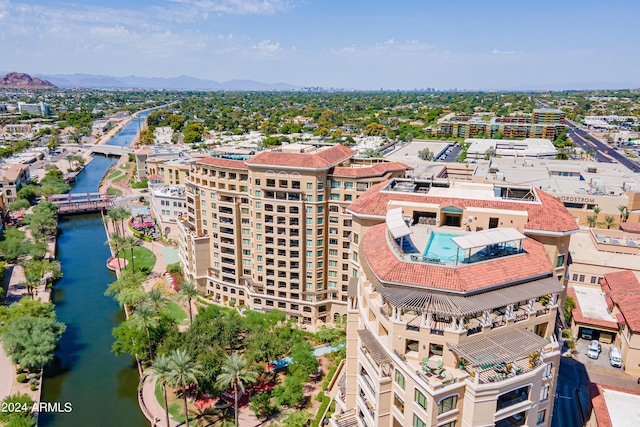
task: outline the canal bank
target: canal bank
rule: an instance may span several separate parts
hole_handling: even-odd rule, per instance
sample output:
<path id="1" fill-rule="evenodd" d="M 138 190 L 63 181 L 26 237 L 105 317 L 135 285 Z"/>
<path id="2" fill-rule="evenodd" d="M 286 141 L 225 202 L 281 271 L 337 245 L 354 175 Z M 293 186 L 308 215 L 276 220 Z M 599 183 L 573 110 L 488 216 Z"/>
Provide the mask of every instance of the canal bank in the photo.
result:
<path id="1" fill-rule="evenodd" d="M 138 404 L 137 391 L 139 380 L 135 360 L 126 356 L 115 357 L 111 352 L 112 329 L 124 320 L 124 313 L 114 300 L 104 295 L 104 291 L 115 278 L 105 267 L 105 261 L 110 255 L 110 250 L 104 243 L 107 239 L 100 214 L 60 217 L 58 231 L 57 259 L 61 262 L 64 276 L 56 285 L 52 295 L 58 319 L 67 325 L 67 330 L 60 342 L 53 365 L 47 368 L 42 393 L 42 401 L 61 404 L 70 403 L 72 411 L 63 413 L 40 413 L 39 422 L 40 426 L 71 427 L 83 425 L 145 427 L 149 425 Z M 96 155 L 78 176 L 72 193 L 94 192 L 105 173 L 116 160 Z M 138 123 L 131 123 L 122 130 L 126 138 L 117 138 L 112 145 L 129 145 L 138 130 Z"/>

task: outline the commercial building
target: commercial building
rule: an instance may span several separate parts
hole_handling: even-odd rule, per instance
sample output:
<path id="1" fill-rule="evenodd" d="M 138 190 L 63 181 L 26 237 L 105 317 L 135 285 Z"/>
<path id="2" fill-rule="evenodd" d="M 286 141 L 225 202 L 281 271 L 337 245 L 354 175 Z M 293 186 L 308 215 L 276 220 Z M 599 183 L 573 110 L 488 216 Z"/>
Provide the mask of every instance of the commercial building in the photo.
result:
<path id="1" fill-rule="evenodd" d="M 397 162 L 387 162 L 381 159 L 355 159 L 355 151 L 340 145 L 317 148 L 310 145 L 292 144 L 273 151 L 264 151 L 244 161 L 210 157 L 195 161 L 186 180 L 187 213 L 178 224 L 180 229 L 179 254 L 184 274 L 216 302 L 259 310 L 279 309 L 300 323 L 313 327 L 346 314 L 347 287 L 351 272 L 350 264 L 352 223 L 347 207 L 373 185 L 393 177 L 404 176 L 407 166 Z"/>
<path id="2" fill-rule="evenodd" d="M 609 216 L 614 218 L 612 225 L 625 221 L 619 206 L 625 207 L 627 217 L 626 221 L 630 223 L 640 222 L 640 181 L 637 176 L 624 166 L 616 163 L 596 163 L 583 161 L 507 158 L 494 158 L 489 162 L 478 162 L 475 168 L 474 182 L 509 183 L 519 185 L 530 185 L 543 190 L 560 199 L 579 224 L 588 225 L 587 217 L 594 216 L 598 225 L 606 227 L 605 218 Z M 600 210 L 597 214 L 593 209 Z"/>
<path id="3" fill-rule="evenodd" d="M 563 284 L 571 235 L 579 228 L 560 200 L 536 188 L 503 184 L 480 184 L 433 179 L 425 181 L 393 179 L 374 186 L 348 208 L 353 218 L 350 282 L 348 288 L 347 359 L 338 384 L 337 411 L 330 421 L 332 426 L 421 426 L 550 426 L 560 349 L 557 338 L 556 318 L 564 297 Z"/>
<path id="4" fill-rule="evenodd" d="M 557 149 L 550 140 L 541 138 L 526 138 L 522 140 L 486 139 L 471 138 L 464 141 L 470 145 L 467 151 L 467 159 L 483 159 L 488 155 L 493 157 L 540 158 L 554 159 L 557 154 Z"/>
<path id="5" fill-rule="evenodd" d="M 542 138 L 553 140 L 565 130 L 565 113 L 560 110 L 546 109 L 536 109 L 531 117 L 520 116 L 494 117 L 486 114 L 470 116 L 455 116 L 450 119 L 439 122 L 437 132 L 439 136 L 462 138 L 473 138 L 481 135 L 488 138 L 495 138 L 499 133 L 504 138 Z"/>
<path id="6" fill-rule="evenodd" d="M 41 101 L 42 102 L 32 104 L 23 102 L 18 102 L 18 110 L 20 114 L 39 115 L 45 117 L 50 115 L 50 109 L 49 105 L 48 105 Z"/>

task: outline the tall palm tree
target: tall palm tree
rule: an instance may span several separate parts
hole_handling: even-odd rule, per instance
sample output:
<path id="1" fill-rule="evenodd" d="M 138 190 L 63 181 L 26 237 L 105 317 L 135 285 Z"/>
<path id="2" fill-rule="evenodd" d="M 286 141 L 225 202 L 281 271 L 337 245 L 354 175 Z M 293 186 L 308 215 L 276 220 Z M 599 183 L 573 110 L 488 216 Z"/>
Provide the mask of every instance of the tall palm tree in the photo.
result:
<path id="1" fill-rule="evenodd" d="M 611 216 L 605 216 L 605 222 L 607 225 L 607 229 L 610 229 L 615 223 L 615 217 Z"/>
<path id="2" fill-rule="evenodd" d="M 626 218 L 628 217 L 627 209 L 626 205 L 619 205 L 617 207 L 620 212 L 620 222 L 626 222 Z"/>
<path id="3" fill-rule="evenodd" d="M 168 384 L 177 387 L 181 387 L 183 390 L 184 412 L 186 421 L 185 422 L 187 427 L 189 426 L 189 421 L 187 401 L 187 386 L 192 383 L 197 384 L 198 378 L 204 375 L 201 368 L 200 364 L 195 361 L 189 356 L 185 350 L 177 349 L 170 356 L 170 360 L 169 364 L 170 368 L 170 372 L 168 375 Z"/>
<path id="4" fill-rule="evenodd" d="M 186 281 L 181 284 L 180 290 L 178 293 L 178 297 L 179 301 L 187 301 L 188 305 L 189 312 L 190 326 L 192 323 L 192 310 L 191 301 L 198 296 L 198 292 L 197 287 L 195 283 L 191 281 Z"/>
<path id="5" fill-rule="evenodd" d="M 130 211 L 124 207 L 120 206 L 119 206 L 115 208 L 114 208 L 116 212 L 116 217 L 120 220 L 121 226 L 121 230 L 123 236 L 125 232 L 124 220 L 130 217 L 131 215 L 131 211 Z"/>
<path id="6" fill-rule="evenodd" d="M 162 387 L 163 393 L 166 422 L 166 426 L 170 427 L 170 419 L 168 405 L 167 392 L 166 388 L 171 377 L 171 359 L 166 355 L 159 355 L 154 359 L 152 364 L 149 368 L 149 372 Z"/>
<path id="7" fill-rule="evenodd" d="M 123 251 L 129 250 L 131 255 L 132 270 L 135 271 L 134 258 L 134 250 L 135 248 L 141 246 L 140 242 L 136 237 L 132 236 L 124 236 L 126 237 L 122 237 L 122 247 Z"/>
<path id="8" fill-rule="evenodd" d="M 597 220 L 595 215 L 588 215 L 586 218 L 587 223 L 590 228 L 595 228 L 597 223 Z"/>
<path id="9" fill-rule="evenodd" d="M 139 290 L 143 292 L 141 289 L 141 284 L 144 280 L 144 276 L 141 272 L 135 273 L 129 270 L 122 270 L 120 276 L 116 281 L 112 282 L 104 292 L 105 296 L 112 296 L 113 298 L 124 306 L 126 317 L 129 317 L 128 305 L 125 302 L 125 297 L 119 296 L 126 291 L 131 290 Z"/>
<path id="10" fill-rule="evenodd" d="M 239 408 L 238 403 L 239 398 L 238 393 L 239 389 L 244 392 L 246 384 L 253 382 L 257 379 L 257 374 L 247 368 L 247 361 L 244 356 L 236 352 L 226 359 L 217 378 L 216 384 L 222 387 L 233 386 L 234 391 L 235 426 L 238 427 Z"/>
<path id="11" fill-rule="evenodd" d="M 595 206 L 593 209 L 594 215 L 595 213 L 596 221 L 596 223 L 598 219 L 598 215 L 601 211 L 601 208 L 599 206 Z"/>
<path id="12" fill-rule="evenodd" d="M 146 331 L 149 349 L 149 358 L 153 360 L 153 351 L 150 334 L 150 330 L 157 327 L 159 324 L 160 317 L 149 304 L 144 303 L 139 305 L 128 320 L 133 327 L 138 331 L 142 329 Z"/>
<path id="13" fill-rule="evenodd" d="M 119 235 L 120 233 L 118 225 L 118 213 L 115 207 L 110 209 L 107 212 L 107 216 L 112 223 L 115 231 L 115 233 Z"/>
<path id="14" fill-rule="evenodd" d="M 109 238 L 105 243 L 105 244 L 109 245 L 111 249 L 114 256 L 118 257 L 120 252 L 125 248 L 123 248 L 124 242 L 124 238 L 116 232 L 112 232 Z"/>
<path id="15" fill-rule="evenodd" d="M 146 299 L 150 306 L 159 314 L 163 308 L 167 305 L 168 301 L 165 297 L 160 289 L 156 288 L 152 288 L 146 295 Z"/>

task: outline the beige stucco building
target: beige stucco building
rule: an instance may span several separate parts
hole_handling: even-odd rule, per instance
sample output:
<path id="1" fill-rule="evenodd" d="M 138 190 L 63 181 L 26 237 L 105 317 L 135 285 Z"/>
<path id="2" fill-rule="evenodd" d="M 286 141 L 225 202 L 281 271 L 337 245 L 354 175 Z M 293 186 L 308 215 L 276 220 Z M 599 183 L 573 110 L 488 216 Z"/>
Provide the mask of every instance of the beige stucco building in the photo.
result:
<path id="1" fill-rule="evenodd" d="M 258 310 L 280 309 L 290 317 L 309 327 L 331 322 L 334 317 L 346 315 L 347 286 L 353 271 L 350 264 L 352 220 L 346 208 L 373 185 L 393 177 L 403 176 L 408 167 L 398 162 L 387 162 L 381 159 L 355 159 L 355 151 L 340 145 L 318 148 L 308 145 L 291 144 L 272 151 L 262 152 L 245 161 L 208 157 L 194 162 L 186 179 L 187 213 L 179 223 L 179 254 L 183 272 L 212 299 L 220 303 Z"/>
<path id="2" fill-rule="evenodd" d="M 335 426 L 459 426 L 550 426 L 560 349 L 557 338 L 556 317 L 564 297 L 564 281 L 570 236 L 578 230 L 576 223 L 558 199 L 534 188 L 430 180 L 425 182 L 396 179 L 376 185 L 347 209 L 353 216 L 351 279 L 348 290 L 347 356 L 336 399 L 338 409 L 330 422 Z"/>

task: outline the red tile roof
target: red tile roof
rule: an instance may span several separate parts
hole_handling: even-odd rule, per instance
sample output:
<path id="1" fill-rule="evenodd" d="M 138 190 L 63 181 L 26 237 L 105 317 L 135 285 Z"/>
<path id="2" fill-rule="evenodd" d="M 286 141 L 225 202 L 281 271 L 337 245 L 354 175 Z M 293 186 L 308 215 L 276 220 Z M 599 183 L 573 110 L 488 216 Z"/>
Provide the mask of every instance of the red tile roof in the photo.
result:
<path id="1" fill-rule="evenodd" d="M 629 270 L 619 272 L 611 273 L 604 275 L 603 291 L 609 295 L 624 317 L 626 323 L 633 332 L 640 332 L 640 284 L 634 273 Z"/>
<path id="2" fill-rule="evenodd" d="M 614 330 L 618 330 L 618 326 L 617 322 L 598 319 L 589 318 L 583 315 L 579 302 L 575 292 L 574 288 L 567 288 L 567 295 L 572 297 L 576 304 L 576 308 L 572 311 L 572 315 L 575 322 L 581 324 L 588 325 L 597 326 Z"/>
<path id="3" fill-rule="evenodd" d="M 252 165 L 268 165 L 319 169 L 332 167 L 353 156 L 355 152 L 349 148 L 339 144 L 310 153 L 293 153 L 274 151 L 264 151 L 247 160 L 245 164 Z"/>
<path id="4" fill-rule="evenodd" d="M 194 162 L 196 164 L 204 164 L 222 167 L 237 169 L 248 169 L 248 168 L 244 161 L 212 157 L 204 157 L 206 158 L 199 159 Z"/>
<path id="5" fill-rule="evenodd" d="M 548 259 L 543 245 L 529 238 L 522 240 L 527 253 L 456 267 L 449 267 L 432 264 L 406 261 L 400 260 L 391 247 L 387 237 L 386 224 L 379 224 L 369 228 L 364 236 L 362 246 L 364 256 L 369 266 L 377 277 L 384 282 L 405 284 L 459 292 L 478 290 L 495 285 L 518 281 L 551 273 L 552 269 Z"/>
<path id="6" fill-rule="evenodd" d="M 619 224 L 620 229 L 624 231 L 635 233 L 640 233 L 640 223 L 624 222 L 623 222 Z"/>
<path id="7" fill-rule="evenodd" d="M 539 190 L 535 190 L 539 199 L 539 203 L 496 200 L 467 199 L 461 198 L 431 196 L 427 194 L 392 192 L 382 191 L 390 181 L 385 181 L 372 187 L 352 204 L 348 209 L 356 214 L 363 214 L 383 217 L 386 213 L 388 201 L 406 201 L 420 203 L 431 203 L 443 206 L 454 206 L 464 209 L 468 207 L 477 207 L 510 210 L 528 211 L 527 229 L 556 232 L 563 232 L 574 231 L 579 229 L 575 221 L 559 199 Z M 456 193 L 452 189 L 452 194 Z"/>
<path id="8" fill-rule="evenodd" d="M 403 171 L 411 168 L 410 167 L 399 162 L 384 162 L 366 167 L 335 167 L 332 173 L 333 176 L 340 177 L 350 177 L 357 178 L 381 176 L 389 172 L 396 171 Z"/>

